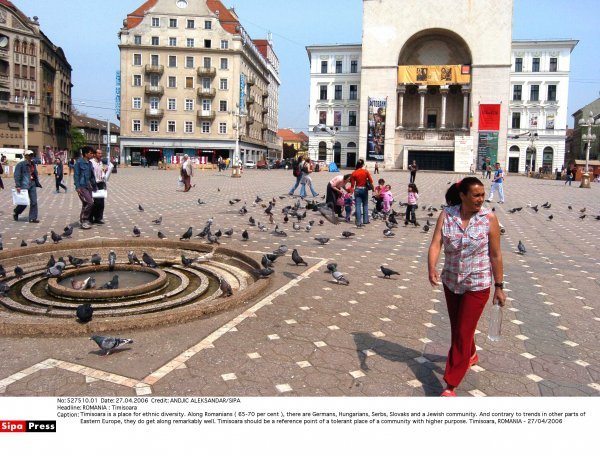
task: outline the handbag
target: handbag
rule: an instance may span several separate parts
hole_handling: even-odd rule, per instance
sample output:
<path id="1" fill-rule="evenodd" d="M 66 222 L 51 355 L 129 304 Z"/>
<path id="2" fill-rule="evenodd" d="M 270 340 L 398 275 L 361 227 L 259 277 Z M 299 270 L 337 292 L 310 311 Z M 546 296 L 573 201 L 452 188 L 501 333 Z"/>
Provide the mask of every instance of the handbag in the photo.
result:
<path id="1" fill-rule="evenodd" d="M 367 191 L 373 191 L 374 188 L 373 185 L 369 179 L 367 179 L 366 182 L 366 187 Z"/>
<path id="2" fill-rule="evenodd" d="M 16 189 L 12 189 L 12 194 L 13 204 L 16 206 L 29 206 L 30 204 L 30 200 L 28 191 L 22 188 L 20 194 L 19 192 L 18 194 Z"/>
<path id="3" fill-rule="evenodd" d="M 105 199 L 107 199 L 107 189 L 99 189 L 97 190 L 92 192 L 92 198 Z"/>

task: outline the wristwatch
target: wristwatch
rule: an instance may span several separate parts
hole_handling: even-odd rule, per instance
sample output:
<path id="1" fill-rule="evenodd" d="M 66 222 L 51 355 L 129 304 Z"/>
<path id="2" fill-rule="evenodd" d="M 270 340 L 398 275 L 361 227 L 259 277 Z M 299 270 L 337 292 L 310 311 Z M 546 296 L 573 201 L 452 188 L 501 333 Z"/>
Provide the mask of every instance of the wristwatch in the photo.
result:
<path id="1" fill-rule="evenodd" d="M 494 283 L 494 287 L 498 288 L 503 289 L 504 285 L 504 282 L 500 282 L 498 283 Z"/>

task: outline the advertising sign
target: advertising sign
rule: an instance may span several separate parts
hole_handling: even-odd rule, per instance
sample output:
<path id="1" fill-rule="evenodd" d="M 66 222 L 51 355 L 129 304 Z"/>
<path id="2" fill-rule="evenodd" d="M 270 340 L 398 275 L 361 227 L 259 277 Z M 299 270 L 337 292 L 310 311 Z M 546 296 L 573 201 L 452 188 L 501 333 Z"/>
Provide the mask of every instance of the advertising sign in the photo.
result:
<path id="1" fill-rule="evenodd" d="M 471 164 L 473 164 L 473 136 L 460 136 L 456 135 L 455 138 L 455 152 L 454 156 L 455 160 L 454 165 L 454 172 L 468 173 L 470 170 Z"/>
<path id="2" fill-rule="evenodd" d="M 385 131 L 385 127 L 387 103 L 387 98 L 372 98 L 368 97 L 368 123 L 367 146 L 367 152 L 366 157 L 367 161 L 383 161 L 384 157 Z"/>
<path id="3" fill-rule="evenodd" d="M 245 107 L 246 85 L 246 78 L 245 74 L 242 73 L 240 76 L 240 94 L 239 107 L 240 113 L 246 112 L 245 111 Z"/>
<path id="4" fill-rule="evenodd" d="M 115 99 L 115 111 L 117 118 L 120 118 L 121 98 L 121 72 L 117 70 L 116 74 L 116 78 Z"/>
<path id="5" fill-rule="evenodd" d="M 481 104 L 479 108 L 480 108 L 479 117 L 479 131 L 499 131 L 500 125 L 500 104 Z"/>
<path id="6" fill-rule="evenodd" d="M 478 139 L 478 147 L 477 164 L 479 169 L 483 161 L 489 158 L 489 163 L 494 164 L 497 162 L 498 152 L 498 132 L 479 132 Z"/>
<path id="7" fill-rule="evenodd" d="M 465 65 L 404 65 L 398 67 L 398 83 L 403 84 L 437 85 L 464 84 L 470 84 L 471 80 L 471 65 Z"/>

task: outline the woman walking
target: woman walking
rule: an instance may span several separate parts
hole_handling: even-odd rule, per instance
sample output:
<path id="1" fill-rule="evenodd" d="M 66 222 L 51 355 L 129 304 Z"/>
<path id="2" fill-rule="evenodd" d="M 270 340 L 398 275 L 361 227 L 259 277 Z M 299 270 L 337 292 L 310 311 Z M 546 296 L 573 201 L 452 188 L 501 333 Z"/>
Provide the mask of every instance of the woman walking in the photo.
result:
<path id="1" fill-rule="evenodd" d="M 365 163 L 363 159 L 359 159 L 356 164 L 355 170 L 351 175 L 350 181 L 352 185 L 352 190 L 355 200 L 355 206 L 356 226 L 361 227 L 365 224 L 369 224 L 368 199 L 369 199 L 368 192 L 369 190 L 374 188 L 373 178 L 368 170 L 363 167 Z"/>
<path id="2" fill-rule="evenodd" d="M 498 221 L 493 212 L 483 206 L 485 195 L 485 189 L 481 181 L 474 177 L 468 177 L 448 188 L 446 195 L 447 206 L 439 216 L 429 250 L 428 259 L 429 280 L 432 286 L 438 286 L 440 279 L 436 267 L 442 247 L 444 248 L 445 260 L 441 276 L 445 294 L 451 327 L 451 345 L 448 355 L 444 377 L 447 386 L 440 396 L 451 397 L 456 396 L 455 388 L 459 385 L 469 368 L 478 362 L 474 339 L 477 324 L 489 297 L 492 277 L 494 281 L 493 301 L 503 306 L 506 298 L 503 289 L 503 264 L 500 246 L 500 229 Z"/>
<path id="3" fill-rule="evenodd" d="M 311 176 L 310 175 L 313 171 L 313 167 L 310 160 L 306 160 L 303 165 L 302 172 L 302 176 L 300 182 L 301 189 L 300 190 L 300 196 L 303 200 L 307 196 L 306 191 L 306 186 L 308 183 L 313 199 L 319 195 L 314 188 Z"/>
<path id="4" fill-rule="evenodd" d="M 188 192 L 191 188 L 191 178 L 193 175 L 193 170 L 192 161 L 186 153 L 183 157 L 183 161 L 181 165 L 181 176 L 183 180 L 184 186 L 184 192 Z"/>
<path id="5" fill-rule="evenodd" d="M 350 180 L 351 174 L 347 174 L 345 175 L 338 175 L 333 178 L 327 185 L 326 197 L 326 202 L 330 207 L 334 208 L 336 214 L 341 217 L 343 205 L 338 205 L 337 203 L 338 199 L 344 195 L 346 185 Z"/>

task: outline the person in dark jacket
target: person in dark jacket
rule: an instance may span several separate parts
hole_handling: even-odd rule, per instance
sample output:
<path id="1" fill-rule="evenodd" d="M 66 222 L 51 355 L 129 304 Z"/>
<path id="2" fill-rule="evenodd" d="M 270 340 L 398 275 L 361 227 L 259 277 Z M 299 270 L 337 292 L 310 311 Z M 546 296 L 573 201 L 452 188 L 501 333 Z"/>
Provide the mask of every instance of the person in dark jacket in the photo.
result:
<path id="1" fill-rule="evenodd" d="M 63 188 L 67 193 L 67 188 L 62 182 L 64 175 L 63 164 L 60 159 L 56 158 L 55 161 L 54 168 L 53 173 L 54 171 L 56 189 L 56 193 L 60 193 L 60 188 Z"/>
<path id="2" fill-rule="evenodd" d="M 85 230 L 90 229 L 90 217 L 93 206 L 93 201 L 92 192 L 96 187 L 92 167 L 90 160 L 95 153 L 92 147 L 87 146 L 82 149 L 82 156 L 76 161 L 74 169 L 74 179 L 75 187 L 82 204 L 82 209 L 80 215 L 80 227 Z"/>
<path id="3" fill-rule="evenodd" d="M 24 159 L 17 164 L 15 168 L 14 175 L 15 185 L 17 193 L 25 190 L 28 192 L 30 201 L 29 218 L 29 223 L 39 223 L 38 217 L 37 188 L 42 188 L 39 181 L 36 166 L 33 160 L 34 152 L 27 150 L 24 155 Z M 20 214 L 28 207 L 23 205 L 17 205 L 13 212 L 13 220 L 17 221 Z"/>

